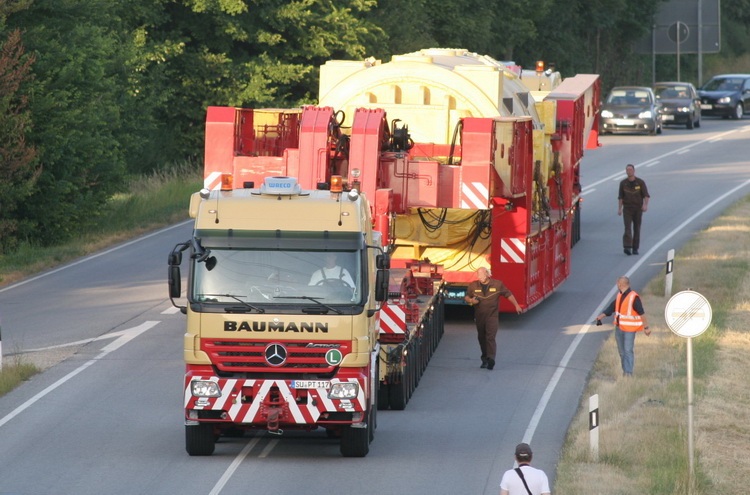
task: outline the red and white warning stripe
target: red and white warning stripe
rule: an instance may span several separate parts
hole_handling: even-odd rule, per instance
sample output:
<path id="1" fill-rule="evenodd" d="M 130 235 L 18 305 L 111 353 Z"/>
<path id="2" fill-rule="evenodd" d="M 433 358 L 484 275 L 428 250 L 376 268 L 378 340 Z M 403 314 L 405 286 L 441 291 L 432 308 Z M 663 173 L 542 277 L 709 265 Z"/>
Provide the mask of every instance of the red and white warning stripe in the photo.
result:
<path id="1" fill-rule="evenodd" d="M 191 396 L 189 383 L 185 391 L 184 403 L 186 409 L 203 410 L 225 410 L 229 420 L 234 422 L 263 424 L 267 420 L 262 416 L 265 412 L 264 403 L 272 388 L 277 387 L 283 399 L 283 406 L 288 410 L 291 417 L 281 418 L 282 422 L 298 424 L 315 424 L 323 412 L 357 412 L 366 411 L 365 384 L 361 381 L 357 398 L 352 400 L 333 400 L 328 397 L 328 391 L 323 388 L 306 390 L 308 397 L 307 404 L 298 404 L 288 381 L 282 380 L 256 380 L 218 379 L 217 382 L 221 390 L 221 397 L 202 399 Z M 237 399 L 242 393 L 243 388 L 252 389 L 257 382 L 261 382 L 252 403 L 244 403 Z M 358 383 L 356 377 L 343 380 L 332 378 L 331 383 L 351 382 Z M 209 379 L 209 377 L 195 377 L 194 379 Z"/>
<path id="2" fill-rule="evenodd" d="M 404 310 L 401 306 L 396 304 L 386 303 L 381 308 L 379 312 L 380 319 L 379 328 L 379 333 L 384 334 L 405 334 L 407 329 L 406 319 L 406 315 Z"/>
<path id="3" fill-rule="evenodd" d="M 526 259 L 526 245 L 524 240 L 516 238 L 502 238 L 500 245 L 500 261 L 504 263 L 525 263 Z"/>
<path id="4" fill-rule="evenodd" d="M 462 209 L 485 209 L 489 207 L 489 192 L 486 184 L 479 182 L 461 183 L 461 195 L 460 200 Z"/>
<path id="5" fill-rule="evenodd" d="M 221 172 L 215 171 L 207 175 L 204 179 L 204 188 L 211 190 L 216 190 L 220 189 L 221 185 Z"/>

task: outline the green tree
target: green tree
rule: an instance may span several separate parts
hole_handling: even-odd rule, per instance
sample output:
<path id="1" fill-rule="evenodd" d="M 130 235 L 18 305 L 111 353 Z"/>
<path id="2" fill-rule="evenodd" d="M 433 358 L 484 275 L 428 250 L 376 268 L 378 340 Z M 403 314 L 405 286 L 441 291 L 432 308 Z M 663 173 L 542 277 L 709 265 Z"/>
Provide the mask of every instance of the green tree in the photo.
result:
<path id="1" fill-rule="evenodd" d="M 524 66 L 529 66 L 538 59 L 554 62 L 564 75 L 570 76 L 579 73 L 592 73 L 601 74 L 604 89 L 617 84 L 650 84 L 650 62 L 634 53 L 633 44 L 647 33 L 662 0 L 564 0 L 554 0 L 537 23 L 537 37 L 516 48 L 516 60 Z M 647 66 L 649 73 L 643 72 Z"/>
<path id="2" fill-rule="evenodd" d="M 124 154 L 120 141 L 121 121 L 119 97 L 125 87 L 127 46 L 119 36 L 121 31 L 118 18 L 112 14 L 117 0 L 35 0 L 30 7 L 9 17 L 8 21 L 23 29 L 25 43 L 36 58 L 29 102 L 34 122 L 29 137 L 38 150 L 42 171 L 30 197 L 19 209 L 19 214 L 25 221 L 19 228 L 19 236 L 44 244 L 52 244 L 76 234 L 94 218 L 111 195 L 122 186 L 125 169 Z"/>
<path id="3" fill-rule="evenodd" d="M 551 12 L 553 0 L 496 0 L 490 5 L 493 5 L 494 17 L 491 28 L 491 52 L 495 57 L 505 60 L 513 60 L 521 53 L 519 49 L 538 39 L 542 40 L 547 39 L 550 33 L 540 29 L 539 25 Z M 540 54 L 532 58 L 533 63 L 544 54 Z"/>
<path id="4" fill-rule="evenodd" d="M 36 150 L 27 140 L 27 134 L 31 121 L 31 116 L 27 104 L 27 96 L 22 87 L 28 82 L 34 58 L 25 54 L 20 31 L 16 29 L 8 32 L 4 29 L 6 16 L 27 7 L 29 2 L 12 2 L 0 0 L 0 38 L 5 38 L 0 44 L 0 175 L 4 180 L 4 191 L 0 199 L 0 253 L 13 249 L 17 243 L 17 233 L 20 221 L 17 214 L 19 205 L 27 199 L 38 176 L 39 170 L 36 160 Z"/>
<path id="5" fill-rule="evenodd" d="M 436 47 L 440 45 L 433 35 L 432 22 L 427 13 L 429 0 L 414 0 L 406 2 L 402 0 L 378 0 L 377 5 L 367 15 L 367 19 L 382 29 L 384 35 L 371 45 L 368 54 L 385 62 L 389 61 L 391 55 L 410 53 L 423 49 Z"/>
<path id="6" fill-rule="evenodd" d="M 426 0 L 426 17 L 429 21 L 432 36 L 441 48 L 464 48 L 482 54 L 494 54 L 493 45 L 492 27 L 497 15 L 493 3 L 480 0 L 454 0 L 447 2 L 439 0 Z"/>
<path id="7" fill-rule="evenodd" d="M 318 77 L 317 67 L 330 58 L 366 58 L 369 49 L 385 37 L 382 30 L 366 19 L 366 14 L 375 4 L 374 0 L 159 0 L 146 3 L 153 5 L 153 11 L 142 7 L 130 11 L 129 23 L 135 27 L 137 84 L 140 97 L 155 104 L 156 121 L 164 124 L 159 132 L 160 148 L 175 157 L 198 156 L 202 150 L 203 120 L 208 105 L 262 106 L 289 106 L 314 102 L 317 95 Z"/>

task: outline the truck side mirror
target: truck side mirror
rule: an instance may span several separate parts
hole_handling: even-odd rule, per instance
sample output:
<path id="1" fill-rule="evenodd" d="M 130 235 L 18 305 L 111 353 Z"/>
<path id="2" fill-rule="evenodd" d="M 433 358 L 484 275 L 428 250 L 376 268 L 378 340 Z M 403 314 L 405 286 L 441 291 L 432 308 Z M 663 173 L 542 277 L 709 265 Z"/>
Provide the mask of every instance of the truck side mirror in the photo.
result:
<path id="1" fill-rule="evenodd" d="M 385 269 L 386 270 L 390 268 L 390 256 L 387 254 L 380 254 L 376 256 L 376 269 L 381 270 Z"/>
<path id="2" fill-rule="evenodd" d="M 376 273 L 375 288 L 375 300 L 379 302 L 385 301 L 387 299 L 388 291 L 389 277 L 389 273 L 388 269 L 378 269 Z"/>
<path id="3" fill-rule="evenodd" d="M 169 292 L 170 298 L 179 298 L 181 295 L 181 274 L 179 265 L 174 265 L 170 264 L 168 271 L 168 278 Z"/>
<path id="4" fill-rule="evenodd" d="M 174 251 L 168 254 L 168 265 L 171 266 L 178 266 L 181 264 L 182 260 L 182 252 L 176 251 L 177 252 Z"/>
<path id="5" fill-rule="evenodd" d="M 181 293 L 181 276 L 180 267 L 182 260 L 182 252 L 190 247 L 190 240 L 176 245 L 168 256 L 168 280 L 169 294 L 171 299 L 180 297 Z"/>

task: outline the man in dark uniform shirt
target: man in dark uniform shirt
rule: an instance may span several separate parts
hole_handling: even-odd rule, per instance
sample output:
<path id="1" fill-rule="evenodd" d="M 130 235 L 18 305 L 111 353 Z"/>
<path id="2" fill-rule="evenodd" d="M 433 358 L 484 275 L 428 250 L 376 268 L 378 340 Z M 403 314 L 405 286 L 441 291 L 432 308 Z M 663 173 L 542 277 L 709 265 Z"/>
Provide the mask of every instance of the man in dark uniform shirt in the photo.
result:
<path id="1" fill-rule="evenodd" d="M 627 178 L 620 182 L 618 196 L 618 216 L 622 214 L 624 222 L 623 249 L 626 255 L 639 255 L 640 231 L 643 212 L 647 211 L 649 199 L 650 198 L 646 184 L 643 180 L 635 176 L 635 166 L 629 163 L 626 167 Z"/>
<path id="2" fill-rule="evenodd" d="M 490 278 L 490 273 L 487 268 L 481 267 L 476 272 L 478 280 L 471 282 L 467 289 L 465 300 L 468 304 L 474 307 L 476 324 L 481 352 L 481 368 L 493 369 L 495 365 L 496 351 L 496 336 L 498 329 L 498 312 L 499 300 L 501 296 L 506 297 L 514 306 L 517 313 L 521 313 L 522 309 L 513 295 L 501 281 Z"/>

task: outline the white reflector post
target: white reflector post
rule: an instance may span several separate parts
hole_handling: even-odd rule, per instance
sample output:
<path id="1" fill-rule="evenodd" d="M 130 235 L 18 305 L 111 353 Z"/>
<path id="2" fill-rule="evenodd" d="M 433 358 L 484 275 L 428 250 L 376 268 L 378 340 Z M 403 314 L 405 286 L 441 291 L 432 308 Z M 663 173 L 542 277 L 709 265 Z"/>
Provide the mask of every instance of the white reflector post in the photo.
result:
<path id="1" fill-rule="evenodd" d="M 592 457 L 595 462 L 598 462 L 599 458 L 599 402 L 598 394 L 589 397 L 589 420 L 590 442 L 590 450 Z"/>
<path id="2" fill-rule="evenodd" d="M 665 297 L 669 298 L 672 294 L 673 277 L 674 259 L 674 249 L 669 249 L 668 253 L 666 265 L 665 282 Z"/>

